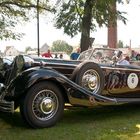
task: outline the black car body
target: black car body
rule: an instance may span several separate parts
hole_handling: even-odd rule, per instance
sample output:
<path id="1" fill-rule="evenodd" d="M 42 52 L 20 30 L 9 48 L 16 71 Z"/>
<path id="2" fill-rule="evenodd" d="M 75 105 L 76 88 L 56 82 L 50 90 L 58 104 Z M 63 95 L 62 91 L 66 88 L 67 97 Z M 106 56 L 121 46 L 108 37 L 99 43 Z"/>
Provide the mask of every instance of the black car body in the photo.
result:
<path id="1" fill-rule="evenodd" d="M 6 112 L 13 112 L 19 105 L 21 114 L 24 119 L 31 127 L 36 128 L 49 127 L 55 124 L 62 116 L 65 104 L 65 103 L 69 103 L 73 106 L 82 106 L 93 107 L 97 105 L 104 105 L 126 103 L 136 102 L 140 102 L 140 66 L 132 65 L 119 65 L 112 61 L 112 57 L 118 53 L 118 50 L 109 49 L 97 48 L 99 49 L 89 50 L 82 53 L 77 61 L 65 60 L 49 60 L 45 63 L 39 62 L 34 61 L 26 62 L 22 55 L 17 56 L 12 63 L 11 67 L 6 70 L 7 71 L 3 70 L 3 63 L 1 59 L 0 64 L 0 69 L 4 79 L 3 83 L 1 83 L 0 96 L 0 110 Z M 102 53 L 102 57 L 99 62 L 97 62 L 96 55 L 97 51 L 98 52 Z"/>

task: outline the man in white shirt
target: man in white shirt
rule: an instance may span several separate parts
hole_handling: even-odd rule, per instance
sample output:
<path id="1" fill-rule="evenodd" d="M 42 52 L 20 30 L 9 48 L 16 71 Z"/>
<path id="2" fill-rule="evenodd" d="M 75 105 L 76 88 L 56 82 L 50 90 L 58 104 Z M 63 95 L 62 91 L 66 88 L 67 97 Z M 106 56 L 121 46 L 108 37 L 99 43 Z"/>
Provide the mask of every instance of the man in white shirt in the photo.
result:
<path id="1" fill-rule="evenodd" d="M 127 56 L 124 58 L 123 59 L 123 54 L 121 53 L 119 60 L 117 63 L 119 65 L 130 65 L 129 58 L 129 56 Z"/>

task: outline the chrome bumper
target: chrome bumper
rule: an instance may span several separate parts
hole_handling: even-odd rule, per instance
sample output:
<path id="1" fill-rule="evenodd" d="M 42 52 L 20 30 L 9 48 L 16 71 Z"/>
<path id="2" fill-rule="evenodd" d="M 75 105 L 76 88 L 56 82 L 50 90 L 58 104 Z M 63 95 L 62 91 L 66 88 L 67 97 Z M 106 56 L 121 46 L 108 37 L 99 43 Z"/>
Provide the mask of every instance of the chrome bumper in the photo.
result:
<path id="1" fill-rule="evenodd" d="M 12 100 L 11 102 L 9 101 L 1 100 L 0 103 L 0 111 L 5 112 L 14 113 L 14 102 Z"/>

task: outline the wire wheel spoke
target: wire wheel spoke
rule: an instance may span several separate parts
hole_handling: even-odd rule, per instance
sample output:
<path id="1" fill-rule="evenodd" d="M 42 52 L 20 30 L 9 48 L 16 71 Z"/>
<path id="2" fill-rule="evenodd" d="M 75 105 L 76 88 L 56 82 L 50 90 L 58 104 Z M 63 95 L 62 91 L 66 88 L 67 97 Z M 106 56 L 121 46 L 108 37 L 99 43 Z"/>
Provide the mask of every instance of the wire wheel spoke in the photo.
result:
<path id="1" fill-rule="evenodd" d="M 37 119 L 46 121 L 47 120 L 53 117 L 56 113 L 58 109 L 58 99 L 56 95 L 53 91 L 49 90 L 45 89 L 47 90 L 43 90 L 38 93 L 35 97 L 32 104 L 32 109 L 34 114 Z"/>

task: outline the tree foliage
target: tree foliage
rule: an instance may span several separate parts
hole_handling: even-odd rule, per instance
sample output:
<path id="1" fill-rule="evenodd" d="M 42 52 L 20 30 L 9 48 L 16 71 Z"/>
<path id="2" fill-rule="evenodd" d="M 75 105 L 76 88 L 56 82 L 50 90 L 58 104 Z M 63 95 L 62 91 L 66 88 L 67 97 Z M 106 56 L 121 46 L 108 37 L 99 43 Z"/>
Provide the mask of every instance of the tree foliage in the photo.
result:
<path id="1" fill-rule="evenodd" d="M 99 27 L 102 27 L 104 25 L 108 26 L 108 22 L 111 18 L 112 20 L 116 19 L 116 17 L 121 20 L 125 23 L 126 22 L 126 18 L 121 15 L 126 13 L 124 12 L 117 11 L 114 13 L 112 13 L 112 8 L 109 6 L 115 1 L 113 0 L 75 0 L 69 0 L 68 2 L 64 2 L 61 7 L 56 17 L 56 21 L 55 26 L 58 28 L 63 28 L 65 33 L 71 36 L 72 37 L 76 35 L 80 32 L 82 31 L 82 21 L 85 15 L 86 16 L 87 16 L 84 10 L 85 10 L 85 5 L 86 3 L 91 6 L 91 9 L 87 9 L 87 13 L 90 13 L 91 11 L 92 16 L 91 25 L 90 29 L 93 31 L 96 30 L 97 25 L 97 23 Z M 120 3 L 123 1 L 119 0 L 117 1 Z"/>
<path id="2" fill-rule="evenodd" d="M 9 38 L 16 39 L 20 39 L 20 37 L 24 34 L 20 33 L 17 33 L 16 30 L 16 25 L 20 23 L 26 23 L 24 22 L 29 21 L 29 19 L 34 17 L 36 16 L 37 2 L 36 0 L 0 0 L 0 30 L 1 34 L 0 35 L 0 39 L 5 39 Z M 51 7 L 49 6 L 48 5 L 48 0 L 39 0 L 38 8 L 40 12 L 47 11 L 52 11 Z"/>
<path id="3" fill-rule="evenodd" d="M 116 17 L 117 18 L 121 20 L 125 23 L 126 22 L 126 18 L 122 15 L 126 13 L 117 10 L 113 12 L 112 11 L 112 6 L 114 2 L 122 3 L 122 0 L 68 0 L 62 3 L 62 7 L 60 8 L 58 13 L 56 17 L 56 21 L 55 26 L 60 29 L 61 28 L 63 28 L 64 32 L 72 37 L 81 32 L 81 41 L 84 45 L 84 47 L 88 46 L 90 45 L 86 43 L 89 43 L 90 33 L 91 31 L 95 31 L 97 26 L 101 27 L 105 25 L 108 26 L 110 20 L 115 24 Z"/>
<path id="4" fill-rule="evenodd" d="M 54 52 L 67 52 L 65 53 L 70 54 L 72 52 L 73 48 L 73 47 L 66 42 L 62 40 L 58 40 L 53 42 L 51 50 Z"/>
<path id="5" fill-rule="evenodd" d="M 118 48 L 123 48 L 124 46 L 123 41 L 119 40 L 118 44 L 117 45 Z"/>
<path id="6" fill-rule="evenodd" d="M 29 46 L 25 48 L 25 52 L 27 53 L 28 51 L 32 51 L 33 49 Z"/>

